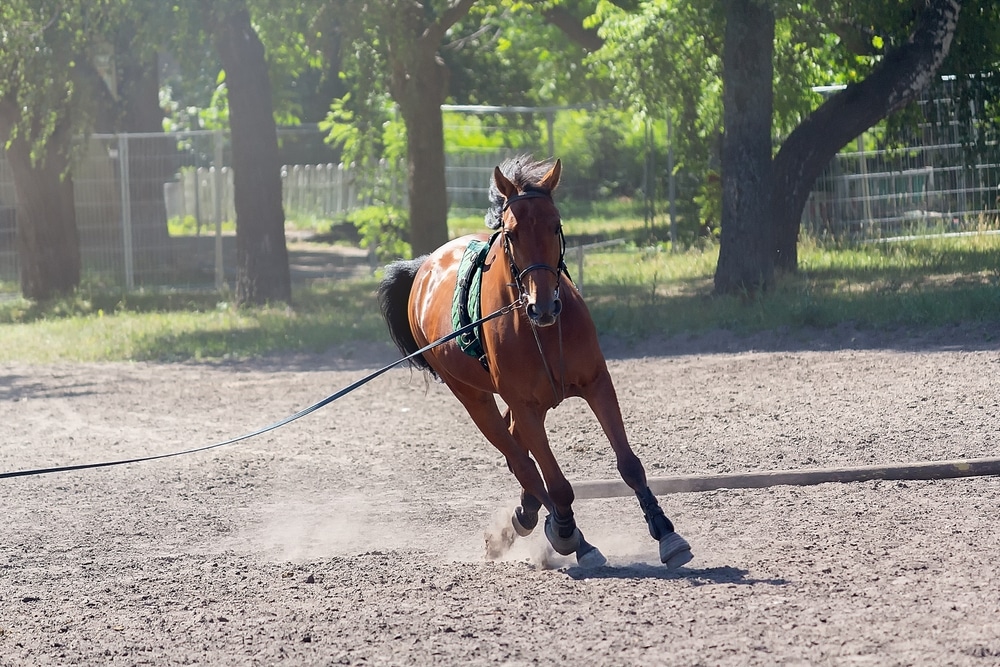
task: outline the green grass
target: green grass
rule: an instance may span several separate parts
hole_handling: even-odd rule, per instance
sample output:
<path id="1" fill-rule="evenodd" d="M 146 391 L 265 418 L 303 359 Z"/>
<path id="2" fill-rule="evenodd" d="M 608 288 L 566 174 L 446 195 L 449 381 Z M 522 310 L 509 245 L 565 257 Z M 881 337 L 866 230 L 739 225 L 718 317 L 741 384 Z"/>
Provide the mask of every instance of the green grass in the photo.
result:
<path id="1" fill-rule="evenodd" d="M 671 254 L 663 243 L 625 245 L 587 253 L 582 277 L 574 256 L 567 257 L 571 274 L 580 282 L 600 332 L 636 341 L 651 335 L 696 334 L 722 328 L 743 334 L 780 328 L 831 327 L 846 322 L 861 328 L 893 328 L 979 322 L 1000 323 L 1000 234 L 957 238 L 930 238 L 913 242 L 836 246 L 805 240 L 800 247 L 800 272 L 780 279 L 774 289 L 760 296 L 711 296 L 717 247 Z M 214 293 L 140 293 L 127 296 L 82 288 L 74 298 L 42 305 L 15 299 L 0 303 L 0 361 L 198 360 L 256 356 L 281 351 L 319 352 L 346 341 L 388 340 L 374 301 L 375 279 L 344 282 L 319 282 L 297 288 L 293 305 L 239 310 Z"/>
<path id="2" fill-rule="evenodd" d="M 626 248 L 617 252 L 589 255 L 584 268 L 583 287 L 598 328 L 634 339 L 654 334 L 698 333 L 719 327 L 746 333 L 783 327 L 830 327 L 846 322 L 861 327 L 937 326 L 962 322 L 1000 322 L 1000 235 L 984 235 L 960 238 L 937 238 L 901 243 L 872 244 L 850 247 L 830 247 L 807 240 L 800 247 L 799 273 L 780 277 L 775 288 L 763 295 L 710 297 L 717 258 L 717 248 L 673 254 L 657 249 Z"/>
<path id="3" fill-rule="evenodd" d="M 374 280 L 316 284 L 296 291 L 294 298 L 295 307 L 277 306 L 238 310 L 215 294 L 151 294 L 129 295 L 127 299 L 106 295 L 76 298 L 41 307 L 19 300 L 0 305 L 0 331 L 5 344 L 0 348 L 0 362 L 20 360 L 29 362 L 135 360 L 193 360 L 256 356 L 278 351 L 319 352 L 346 341 L 379 339 L 386 336 L 373 298 Z"/>
<path id="4" fill-rule="evenodd" d="M 168 233 L 172 236 L 203 235 L 211 235 L 216 233 L 215 223 L 203 221 L 199 229 L 197 220 L 193 215 L 188 215 L 183 217 L 173 217 L 168 220 Z M 221 229 L 225 233 L 235 233 L 236 228 L 235 221 L 222 221 Z"/>

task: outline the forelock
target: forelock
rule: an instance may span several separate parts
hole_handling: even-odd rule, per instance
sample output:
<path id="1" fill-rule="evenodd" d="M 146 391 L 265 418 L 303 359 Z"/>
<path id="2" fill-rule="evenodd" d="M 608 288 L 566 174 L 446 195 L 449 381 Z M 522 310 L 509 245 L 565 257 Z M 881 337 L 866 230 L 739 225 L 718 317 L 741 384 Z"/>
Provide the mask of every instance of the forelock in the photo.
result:
<path id="1" fill-rule="evenodd" d="M 535 191 L 551 194 L 550 190 L 539 185 L 544 177 L 552 167 L 552 163 L 542 160 L 535 160 L 529 155 L 523 154 L 505 160 L 499 165 L 500 171 L 507 179 L 511 181 L 520 192 Z M 491 229 L 498 229 L 502 223 L 502 208 L 505 202 L 505 198 L 500 192 L 494 180 L 491 175 L 488 196 L 490 205 L 485 217 L 485 225 Z"/>

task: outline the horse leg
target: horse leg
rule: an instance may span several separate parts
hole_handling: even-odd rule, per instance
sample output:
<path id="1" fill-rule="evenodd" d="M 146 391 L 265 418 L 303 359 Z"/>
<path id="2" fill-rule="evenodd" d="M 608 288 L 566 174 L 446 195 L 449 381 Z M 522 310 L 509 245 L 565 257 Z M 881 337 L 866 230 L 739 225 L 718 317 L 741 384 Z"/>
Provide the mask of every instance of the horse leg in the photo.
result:
<path id="1" fill-rule="evenodd" d="M 519 536 L 524 537 L 529 536 L 538 523 L 538 512 L 542 505 L 534 496 L 522 489 L 520 505 L 514 511 L 512 518 L 512 524 L 515 531 Z"/>
<path id="2" fill-rule="evenodd" d="M 528 450 L 520 445 L 512 436 L 508 428 L 508 421 L 501 416 L 492 394 L 463 386 L 450 388 L 466 409 L 475 424 L 487 439 L 505 458 L 509 469 L 521 485 L 524 493 L 529 494 L 551 512 L 554 508 L 553 502 L 535 463 L 529 455 Z"/>
<path id="3" fill-rule="evenodd" d="M 513 528 L 517 535 L 524 537 L 529 536 L 537 524 L 539 511 L 542 504 L 537 498 L 522 488 L 521 503 L 514 511 L 511 520 Z M 515 424 L 512 418 L 510 409 L 508 407 L 503 416 L 512 438 L 520 444 L 520 441 L 515 428 Z"/>
<path id="4" fill-rule="evenodd" d="M 644 468 L 629 444 L 615 390 L 609 374 L 605 371 L 588 387 L 584 396 L 609 440 L 616 457 L 618 471 L 624 481 L 635 492 L 652 538 L 658 541 L 660 559 L 670 570 L 681 566 L 693 559 L 689 543 L 676 532 L 670 519 L 666 516 L 648 485 Z"/>
<path id="5" fill-rule="evenodd" d="M 607 561 L 598 549 L 585 540 L 576 523 L 572 509 L 574 494 L 570 484 L 562 472 L 551 451 L 544 428 L 543 417 L 527 410 L 521 410 L 518 416 L 508 412 L 508 422 L 512 437 L 533 455 L 540 468 L 553 504 L 545 521 L 544 533 L 555 551 L 563 555 L 575 554 L 580 565 L 584 567 L 600 567 Z M 522 506 L 515 511 L 512 521 L 516 530 L 526 514 L 537 522 L 537 501 L 525 490 L 522 494 Z"/>

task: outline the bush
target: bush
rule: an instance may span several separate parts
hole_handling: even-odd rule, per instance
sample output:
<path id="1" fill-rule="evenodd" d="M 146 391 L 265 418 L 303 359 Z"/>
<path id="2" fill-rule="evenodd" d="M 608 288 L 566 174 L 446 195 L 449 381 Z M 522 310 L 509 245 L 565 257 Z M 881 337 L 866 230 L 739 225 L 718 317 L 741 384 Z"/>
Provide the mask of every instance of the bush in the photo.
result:
<path id="1" fill-rule="evenodd" d="M 407 213 L 402 209 L 389 205 L 377 205 L 359 209 L 349 212 L 345 221 L 355 226 L 361 239 L 361 246 L 373 250 L 378 259 L 383 262 L 409 257 L 412 252 L 408 240 L 409 221 Z"/>

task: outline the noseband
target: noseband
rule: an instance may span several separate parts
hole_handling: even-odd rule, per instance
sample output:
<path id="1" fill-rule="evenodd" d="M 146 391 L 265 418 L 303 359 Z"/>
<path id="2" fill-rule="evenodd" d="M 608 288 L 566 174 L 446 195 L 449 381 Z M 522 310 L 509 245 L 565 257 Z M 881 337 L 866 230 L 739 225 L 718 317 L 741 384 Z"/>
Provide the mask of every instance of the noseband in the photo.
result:
<path id="1" fill-rule="evenodd" d="M 505 229 L 501 226 L 501 232 L 504 250 L 508 260 L 511 273 L 515 281 L 514 285 L 517 289 L 519 297 L 523 297 L 526 293 L 522 278 L 532 271 L 539 270 L 547 270 L 557 278 L 556 296 L 558 300 L 560 274 L 569 273 L 564 260 L 566 242 L 561 222 L 558 229 L 560 240 L 560 253 L 557 267 L 542 263 L 531 264 L 522 270 L 515 263 L 510 240 Z M 534 198 L 546 198 L 551 200 L 551 195 L 544 191 L 530 189 L 508 198 L 501 209 L 501 215 L 508 210 L 512 203 L 519 200 Z"/>

